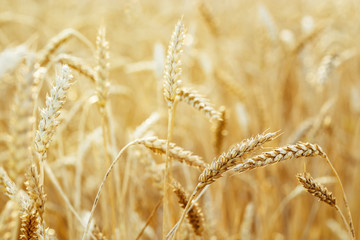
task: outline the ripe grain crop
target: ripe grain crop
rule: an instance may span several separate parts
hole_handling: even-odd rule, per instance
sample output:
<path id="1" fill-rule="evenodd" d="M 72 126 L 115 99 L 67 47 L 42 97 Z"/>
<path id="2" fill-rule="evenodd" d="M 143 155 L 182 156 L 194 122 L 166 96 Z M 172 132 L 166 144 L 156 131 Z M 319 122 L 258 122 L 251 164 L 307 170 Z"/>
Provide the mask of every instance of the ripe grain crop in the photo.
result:
<path id="1" fill-rule="evenodd" d="M 239 239 L 357 239 L 360 229 L 360 194 L 357 190 L 360 183 L 360 98 L 359 45 L 357 41 L 360 3 L 348 0 L 320 2 L 295 0 L 285 4 L 280 0 L 268 1 L 184 1 L 179 4 L 165 0 L 147 1 L 35 1 L 3 0 L 0 5 L 0 240 L 28 239 Z"/>

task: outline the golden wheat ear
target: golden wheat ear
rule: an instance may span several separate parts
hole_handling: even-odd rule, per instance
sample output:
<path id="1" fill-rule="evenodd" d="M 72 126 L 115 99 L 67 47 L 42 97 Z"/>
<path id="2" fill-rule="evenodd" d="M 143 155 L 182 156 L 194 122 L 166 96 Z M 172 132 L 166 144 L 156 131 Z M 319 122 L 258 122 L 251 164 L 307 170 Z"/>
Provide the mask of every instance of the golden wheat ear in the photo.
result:
<path id="1" fill-rule="evenodd" d="M 45 66 L 50 62 L 53 55 L 57 50 L 60 47 L 71 38 L 75 37 L 85 44 L 88 47 L 93 51 L 93 46 L 92 44 L 87 38 L 77 31 L 73 29 L 69 28 L 64 30 L 57 35 L 52 38 L 48 43 L 40 52 L 37 58 L 37 62 L 36 66 L 37 68 Z"/>
<path id="2" fill-rule="evenodd" d="M 197 110 L 201 112 L 208 118 L 211 120 L 215 120 L 218 121 L 222 120 L 221 116 L 222 114 L 213 107 L 207 99 L 198 93 L 196 91 L 184 88 L 178 88 L 176 91 L 176 95 L 179 97 L 180 101 L 184 102 L 188 104 Z"/>
<path id="3" fill-rule="evenodd" d="M 356 239 L 352 228 L 352 223 L 347 221 L 341 210 L 337 204 L 336 203 L 336 199 L 333 195 L 325 186 L 313 179 L 313 178 L 310 173 L 306 172 L 305 173 L 301 173 L 297 174 L 297 178 L 298 180 L 306 190 L 321 201 L 324 202 L 332 207 L 334 207 L 342 218 L 343 222 L 347 228 L 348 232 L 352 238 L 352 239 Z"/>
<path id="4" fill-rule="evenodd" d="M 199 206 L 195 203 L 191 210 L 187 213 L 187 216 L 186 216 L 196 235 L 201 236 L 202 236 L 203 230 L 204 230 L 203 223 L 204 221 L 202 212 Z M 171 186 L 176 196 L 177 196 L 179 205 L 184 209 L 187 206 L 189 198 L 189 194 L 184 190 L 180 183 L 174 180 Z"/>
<path id="5" fill-rule="evenodd" d="M 301 173 L 297 174 L 297 178 L 298 180 L 303 186 L 307 191 L 316 197 L 320 200 L 328 204 L 333 207 L 336 205 L 336 200 L 332 193 L 324 186 L 321 184 L 315 181 L 310 174 L 310 173 L 305 172 L 307 173 Z"/>
<path id="6" fill-rule="evenodd" d="M 168 49 L 167 58 L 164 70 L 164 92 L 163 92 L 165 99 L 170 106 L 175 101 L 176 93 L 177 88 L 179 87 L 181 82 L 179 78 L 181 74 L 181 61 L 182 47 L 184 43 L 185 35 L 185 28 L 182 20 L 179 20 L 175 27 L 175 29 L 171 37 Z"/>
<path id="7" fill-rule="evenodd" d="M 55 63 L 60 63 L 64 65 L 66 64 L 67 65 L 72 69 L 78 72 L 89 79 L 93 82 L 95 83 L 96 81 L 96 75 L 95 71 L 81 59 L 67 54 L 59 54 L 54 60 Z"/>
<path id="8" fill-rule="evenodd" d="M 202 158 L 196 155 L 189 151 L 187 151 L 173 143 L 169 143 L 169 156 L 173 159 L 177 160 L 177 161 L 186 163 L 187 165 L 195 167 L 200 169 L 204 169 L 207 165 L 202 159 Z M 138 143 L 142 145 L 156 153 L 162 154 L 166 154 L 166 149 L 167 141 L 162 139 L 158 139 L 157 137 L 147 137 L 149 138 L 144 138 L 138 141 Z"/>

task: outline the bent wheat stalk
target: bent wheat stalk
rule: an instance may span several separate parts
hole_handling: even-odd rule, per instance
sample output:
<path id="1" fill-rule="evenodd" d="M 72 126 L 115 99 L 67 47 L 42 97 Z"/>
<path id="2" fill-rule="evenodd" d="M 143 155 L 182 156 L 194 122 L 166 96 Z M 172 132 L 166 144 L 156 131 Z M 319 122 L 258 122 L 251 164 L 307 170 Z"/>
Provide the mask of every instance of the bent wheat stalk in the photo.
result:
<path id="1" fill-rule="evenodd" d="M 305 189 L 314 196 L 318 198 L 319 198 L 319 200 L 324 202 L 335 208 L 340 215 L 348 231 L 352 238 L 353 239 L 355 239 L 352 231 L 342 212 L 336 203 L 336 200 L 332 193 L 328 191 L 328 189 L 320 183 L 315 181 L 310 174 L 310 173 L 306 172 L 305 173 L 299 174 L 297 176 L 298 181 L 302 184 Z"/>

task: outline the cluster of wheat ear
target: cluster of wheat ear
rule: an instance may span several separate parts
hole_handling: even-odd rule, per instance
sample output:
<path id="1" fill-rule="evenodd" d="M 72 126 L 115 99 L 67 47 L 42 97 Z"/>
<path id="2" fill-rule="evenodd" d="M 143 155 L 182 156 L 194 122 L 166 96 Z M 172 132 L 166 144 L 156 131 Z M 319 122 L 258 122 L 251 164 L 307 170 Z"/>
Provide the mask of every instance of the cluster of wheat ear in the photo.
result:
<path id="1" fill-rule="evenodd" d="M 356 9 L 360 9 L 360 3 L 350 1 L 319 3 L 299 1 L 285 5 L 277 0 L 271 3 L 228 1 L 224 3 L 213 1 L 184 2 L 180 8 L 169 2 L 159 0 L 155 9 L 152 1 L 111 2 L 94 0 L 85 3 L 31 1 L 25 5 L 19 0 L 5 0 L 0 6 L 0 191 L 0 240 L 118 239 L 333 239 L 334 233 L 342 239 L 355 239 L 360 220 L 358 184 L 360 129 L 360 90 L 358 64 L 360 52 L 355 36 L 360 30 L 348 23 L 357 21 Z M 325 204 L 318 204 L 307 196 L 296 199 L 305 190 Z M 294 176 L 300 169 L 303 173 L 295 175 L 301 186 L 297 186 Z"/>

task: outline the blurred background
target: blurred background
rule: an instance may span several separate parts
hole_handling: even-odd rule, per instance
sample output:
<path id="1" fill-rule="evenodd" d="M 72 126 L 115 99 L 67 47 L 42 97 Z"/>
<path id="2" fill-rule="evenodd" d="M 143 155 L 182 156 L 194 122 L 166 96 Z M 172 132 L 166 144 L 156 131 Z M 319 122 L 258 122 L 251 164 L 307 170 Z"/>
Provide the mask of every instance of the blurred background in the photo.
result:
<path id="1" fill-rule="evenodd" d="M 176 112 L 173 142 L 201 156 L 207 163 L 234 144 L 262 132 L 280 130 L 281 135 L 259 152 L 301 141 L 319 144 L 333 163 L 343 182 L 353 216 L 355 232 L 360 233 L 360 173 L 360 50 L 358 42 L 360 31 L 360 1 L 286 1 L 282 0 L 262 1 L 135 1 L 41 1 L 1 0 L 0 7 L 0 163 L 20 189 L 24 189 L 24 176 L 30 160 L 17 161 L 16 153 L 33 146 L 33 140 L 28 140 L 16 126 L 23 124 L 24 117 L 21 106 L 24 101 L 21 94 L 30 88 L 18 88 L 18 83 L 24 76 L 25 59 L 36 58 L 50 40 L 66 28 L 74 29 L 86 38 L 88 43 L 72 37 L 57 48 L 47 68 L 45 82 L 39 90 L 38 107 L 45 107 L 45 97 L 54 81 L 57 69 L 56 56 L 65 53 L 80 59 L 93 69 L 96 65 L 96 36 L 100 27 L 106 27 L 106 38 L 109 43 L 109 98 L 110 153 L 113 158 L 125 144 L 136 138 L 155 135 L 166 140 L 167 132 L 167 108 L 162 95 L 162 77 L 168 44 L 176 22 L 182 17 L 186 30 L 182 59 L 182 83 L 207 97 L 216 109 L 224 107 L 226 114 L 222 146 L 214 146 L 213 124 L 201 114 L 186 104 L 179 102 Z M 349 239 L 345 226 L 334 209 L 301 190 L 295 175 L 305 169 L 321 181 L 337 197 L 339 206 L 344 210 L 340 188 L 325 161 L 318 157 L 305 159 L 298 159 L 240 174 L 229 173 L 213 184 L 199 202 L 204 214 L 204 235 L 198 238 L 185 223 L 180 239 Z M 91 208 L 95 195 L 108 166 L 104 162 L 104 151 L 100 118 L 94 83 L 82 74 L 73 71 L 74 79 L 60 117 L 61 121 L 49 150 L 48 162 L 64 192 L 80 216 L 85 219 Z M 159 188 L 163 165 L 163 158 L 142 147 L 134 147 L 129 149 L 112 174 L 119 187 L 106 187 L 105 194 L 100 200 L 93 221 L 109 239 L 136 239 L 162 194 Z M 45 221 L 55 239 L 78 239 L 82 236 L 83 228 L 63 200 L 52 182 L 46 176 L 45 189 L 47 196 Z M 5 195 L 0 195 L 0 235 L 14 237 L 19 233 L 8 234 L 7 222 L 15 222 L 9 229 L 19 229 L 18 214 Z M 193 191 L 201 171 L 174 162 L 174 176 L 188 192 Z M 160 205 L 140 239 L 161 239 L 162 208 Z M 173 196 L 171 225 L 175 224 L 182 211 Z M 117 203 L 112 210 L 108 203 L 109 194 L 114 194 Z M 142 129 L 138 128 L 150 115 L 152 123 Z M 22 140 L 24 149 L 14 148 L 14 142 Z M 37 124 L 39 114 L 36 108 L 32 122 Z M 115 222 L 111 220 L 112 211 L 116 213 Z"/>

